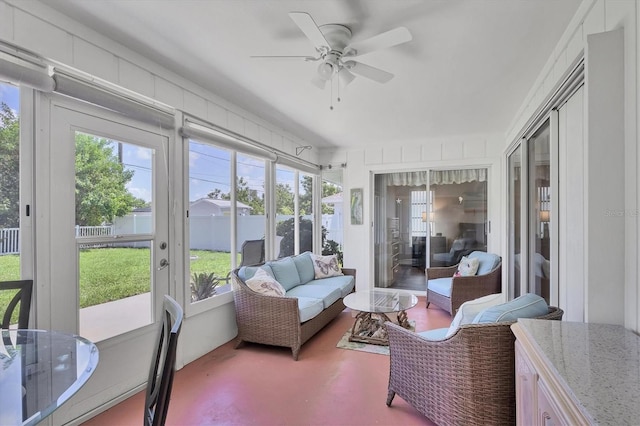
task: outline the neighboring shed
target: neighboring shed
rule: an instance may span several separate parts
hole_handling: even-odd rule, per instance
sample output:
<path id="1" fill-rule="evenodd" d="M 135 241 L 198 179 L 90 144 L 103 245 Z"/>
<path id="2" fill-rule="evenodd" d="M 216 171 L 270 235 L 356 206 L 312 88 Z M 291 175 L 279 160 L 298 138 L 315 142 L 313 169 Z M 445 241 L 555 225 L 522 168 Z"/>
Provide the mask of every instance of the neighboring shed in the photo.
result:
<path id="1" fill-rule="evenodd" d="M 227 200 L 208 198 L 201 198 L 191 203 L 189 208 L 190 216 L 229 216 L 231 209 L 231 201 Z M 236 201 L 237 213 L 240 216 L 250 215 L 251 207 L 241 202 Z"/>

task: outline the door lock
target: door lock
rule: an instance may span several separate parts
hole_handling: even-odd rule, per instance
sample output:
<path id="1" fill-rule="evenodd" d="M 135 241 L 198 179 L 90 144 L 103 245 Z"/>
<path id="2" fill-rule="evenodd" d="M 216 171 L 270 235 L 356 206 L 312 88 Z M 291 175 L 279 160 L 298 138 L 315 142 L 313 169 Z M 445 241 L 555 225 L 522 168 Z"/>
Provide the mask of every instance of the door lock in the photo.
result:
<path id="1" fill-rule="evenodd" d="M 160 265 L 157 269 L 157 270 L 161 270 L 169 266 L 169 262 L 165 259 L 164 258 L 160 260 Z"/>

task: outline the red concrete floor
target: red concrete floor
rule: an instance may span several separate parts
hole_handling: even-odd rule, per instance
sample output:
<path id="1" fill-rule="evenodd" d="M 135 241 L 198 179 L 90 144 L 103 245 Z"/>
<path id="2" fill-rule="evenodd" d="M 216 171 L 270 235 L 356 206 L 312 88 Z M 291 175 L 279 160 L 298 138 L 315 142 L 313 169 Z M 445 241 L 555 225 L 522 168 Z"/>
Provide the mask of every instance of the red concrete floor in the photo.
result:
<path id="1" fill-rule="evenodd" d="M 386 406 L 389 365 L 389 356 L 335 348 L 343 333 L 353 325 L 352 313 L 347 309 L 301 348 L 298 362 L 293 360 L 289 349 L 247 343 L 236 351 L 231 341 L 187 365 L 176 373 L 166 425 L 419 425 L 432 425 L 432 423 L 396 395 L 391 407 Z M 107 425 L 141 425 L 145 392 L 141 392 L 88 421 L 84 426 Z M 424 297 L 420 297 L 418 305 L 407 312 L 410 320 L 416 320 L 416 331 L 447 327 L 451 321 L 449 314 L 433 306 L 426 310 Z"/>

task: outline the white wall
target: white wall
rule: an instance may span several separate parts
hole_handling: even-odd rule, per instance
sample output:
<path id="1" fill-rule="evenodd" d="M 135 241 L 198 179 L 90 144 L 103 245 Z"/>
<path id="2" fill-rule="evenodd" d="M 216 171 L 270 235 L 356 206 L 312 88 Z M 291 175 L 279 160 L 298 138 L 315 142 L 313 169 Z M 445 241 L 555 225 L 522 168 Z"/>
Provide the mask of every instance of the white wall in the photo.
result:
<path id="1" fill-rule="evenodd" d="M 373 213 L 373 173 L 381 173 L 420 170 L 431 168 L 489 167 L 488 200 L 488 217 L 492 224 L 491 231 L 488 236 L 488 251 L 502 253 L 500 245 L 502 228 L 496 225 L 503 221 L 501 210 L 501 182 L 505 179 L 502 167 L 501 157 L 504 140 L 504 135 L 462 135 L 454 137 L 434 140 L 427 137 L 420 141 L 391 141 L 386 145 L 364 149 L 342 150 L 326 150 L 321 153 L 321 164 L 336 164 L 345 163 L 343 186 L 347 204 L 350 188 L 364 188 L 364 225 L 351 225 L 347 218 L 344 224 L 344 266 L 358 269 L 357 289 L 368 289 L 374 287 L 373 231 L 372 227 Z"/>
<path id="2" fill-rule="evenodd" d="M 589 161 L 588 144 L 594 142 L 594 135 L 585 134 L 584 146 L 587 151 L 577 153 L 585 156 L 581 167 L 572 162 L 569 171 L 603 179 L 610 175 L 622 180 L 621 184 L 589 186 L 588 180 L 583 180 L 584 188 L 574 182 L 574 191 L 582 191 L 582 196 L 572 199 L 585 207 L 589 196 L 593 197 L 604 190 L 609 192 L 623 203 L 622 207 L 608 206 L 623 211 L 623 236 L 615 242 L 623 249 L 623 261 L 609 266 L 615 270 L 619 264 L 623 271 L 623 275 L 605 274 L 590 280 L 588 254 L 593 255 L 594 244 L 588 250 L 569 250 L 566 246 L 559 251 L 570 259 L 560 259 L 560 266 L 580 267 L 579 275 L 585 276 L 585 299 L 582 307 L 588 320 L 588 306 L 599 311 L 594 319 L 615 322 L 623 322 L 627 328 L 638 331 L 640 322 L 638 279 L 639 250 L 638 231 L 638 201 L 640 188 L 637 171 L 638 167 L 638 59 L 639 34 L 637 30 L 640 13 L 638 2 L 634 0 L 584 0 L 553 52 L 515 117 L 507 134 L 505 145 L 509 144 L 519 137 L 521 131 L 551 93 L 573 61 L 587 50 L 588 36 L 622 28 L 624 70 L 622 160 L 598 162 L 597 149 L 592 149 L 591 154 L 597 156 Z M 577 220 L 584 223 L 584 240 L 588 242 L 590 237 L 594 243 L 596 235 L 589 235 L 589 227 L 597 223 L 584 212 Z M 575 227 L 560 229 L 559 243 L 568 242 L 576 231 Z M 597 296 L 607 292 L 609 286 L 618 297 L 602 299 Z M 565 216 L 576 214 L 576 210 L 570 208 L 559 212 Z M 589 128 L 585 109 L 585 130 Z M 600 226 L 606 228 L 606 221 L 599 220 Z M 607 315 L 605 311 L 617 312 L 616 315 Z M 565 190 L 575 195 L 571 188 Z M 582 296 L 577 292 L 573 292 L 576 297 Z M 570 292 L 565 298 L 573 297 Z M 588 293 L 590 288 L 593 300 Z M 623 318 L 615 317 L 621 313 Z M 588 107 L 587 99 L 584 108 Z"/>

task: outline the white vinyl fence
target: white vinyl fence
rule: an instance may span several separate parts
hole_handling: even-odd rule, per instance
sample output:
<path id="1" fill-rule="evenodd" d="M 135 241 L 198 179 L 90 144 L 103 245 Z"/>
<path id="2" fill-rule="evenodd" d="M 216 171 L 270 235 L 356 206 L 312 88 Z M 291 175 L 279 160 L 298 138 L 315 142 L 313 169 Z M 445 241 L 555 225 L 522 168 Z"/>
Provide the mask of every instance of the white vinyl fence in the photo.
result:
<path id="1" fill-rule="evenodd" d="M 190 221 L 190 244 L 192 249 L 208 250 L 230 252 L 230 216 L 191 216 Z M 113 225 L 101 226 L 75 226 L 76 237 L 99 236 L 105 236 L 123 234 L 148 233 L 152 231 L 150 215 L 129 215 L 115 220 Z M 243 241 L 264 238 L 265 219 L 263 215 L 237 216 L 237 239 L 239 243 L 238 250 Z M 0 254 L 20 254 L 19 239 L 19 228 L 0 229 Z M 323 215 L 322 224 L 327 230 L 327 240 L 333 240 L 342 245 L 342 218 L 335 215 Z M 277 222 L 286 220 L 294 216 L 278 215 L 276 219 Z"/>

